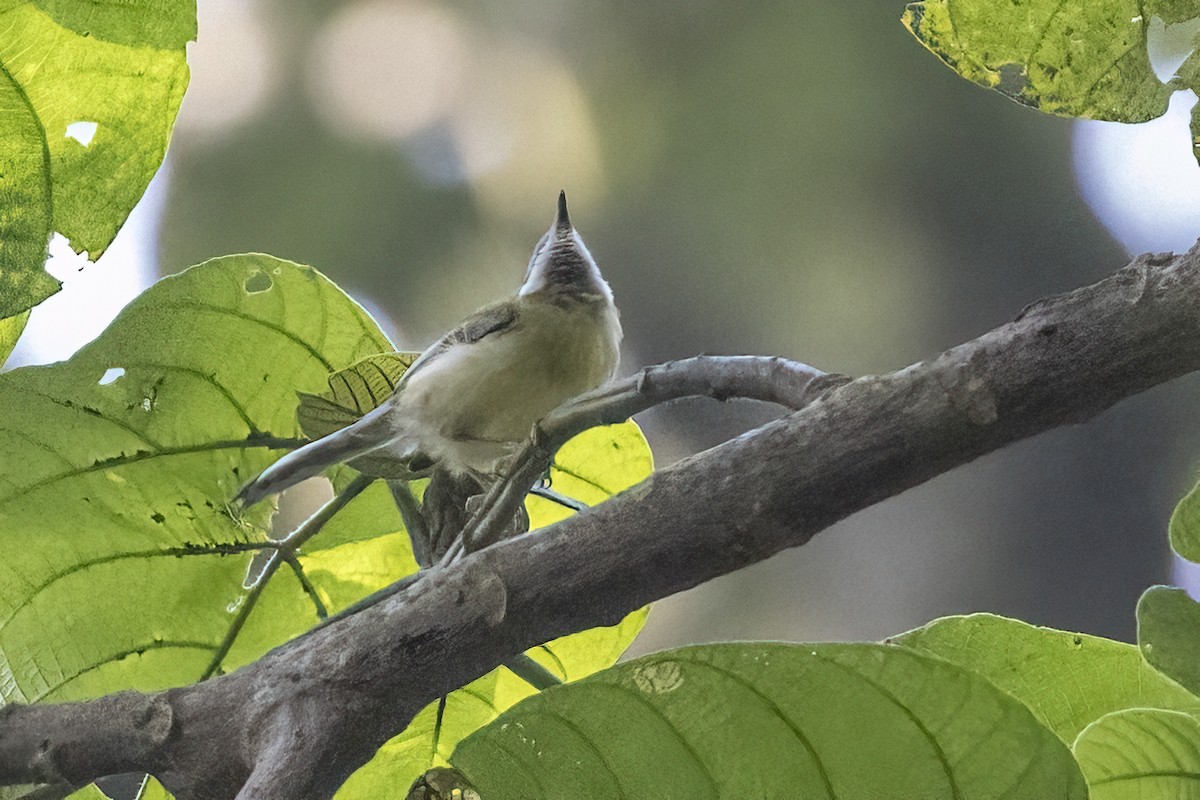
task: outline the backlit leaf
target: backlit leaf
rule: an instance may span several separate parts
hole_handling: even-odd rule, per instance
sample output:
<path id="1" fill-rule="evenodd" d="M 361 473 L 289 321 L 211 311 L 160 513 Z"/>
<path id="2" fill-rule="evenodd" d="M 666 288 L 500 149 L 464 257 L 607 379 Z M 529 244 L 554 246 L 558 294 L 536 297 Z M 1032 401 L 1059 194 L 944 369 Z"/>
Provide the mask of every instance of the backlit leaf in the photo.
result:
<path id="1" fill-rule="evenodd" d="M 5 196 L 6 213 L 0 223 L 0 319 L 22 312 L 56 291 L 59 284 L 42 270 L 49 236 L 55 230 L 67 237 L 76 251 L 87 250 L 93 260 L 102 254 L 160 166 L 188 78 L 184 47 L 196 34 L 195 0 L 130 0 L 118 3 L 98 3 L 91 0 L 40 0 L 0 4 L 0 190 Z"/>
<path id="2" fill-rule="evenodd" d="M 451 761 L 488 800 L 580 798 L 642 798 L 704 800 L 711 798 L 1023 798 L 1085 798 L 1084 781 L 1068 749 L 1019 703 L 977 675 L 940 660 L 886 645 L 796 645 L 749 643 L 686 648 L 642 658 L 529 698 L 461 742 Z"/>
<path id="3" fill-rule="evenodd" d="M 889 640 L 923 654 L 939 657 L 978 674 L 1026 705 L 1038 719 L 1068 744 L 1089 724 L 1107 713 L 1133 707 L 1149 707 L 1200 713 L 1200 700 L 1147 664 L 1133 645 L 1092 636 L 1033 626 L 1023 622 L 986 614 L 944 618 Z"/>

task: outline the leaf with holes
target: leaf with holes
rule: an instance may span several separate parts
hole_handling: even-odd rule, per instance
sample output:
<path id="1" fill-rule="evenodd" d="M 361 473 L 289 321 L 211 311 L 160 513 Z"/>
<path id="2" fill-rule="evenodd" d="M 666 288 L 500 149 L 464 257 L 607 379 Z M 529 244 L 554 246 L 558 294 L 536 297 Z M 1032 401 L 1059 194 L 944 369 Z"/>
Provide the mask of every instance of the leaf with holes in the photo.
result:
<path id="1" fill-rule="evenodd" d="M 299 437 L 294 413 L 296 388 L 319 389 L 330 371 L 391 346 L 366 313 L 313 269 L 264 256 L 237 256 L 212 261 L 160 282 L 127 307 L 104 334 L 66 363 L 17 369 L 0 376 L 0 454 L 0 538 L 5 556 L 0 565 L 0 696 L 6 701 L 69 700 L 126 688 L 151 689 L 197 681 L 228 632 L 234 608 L 244 601 L 248 553 L 238 551 L 261 545 L 270 508 L 253 509 L 244 520 L 234 519 L 225 508 L 241 482 L 273 461 L 272 449 L 295 445 Z M 266 279 L 271 289 L 248 293 L 246 282 Z"/>
<path id="2" fill-rule="evenodd" d="M 488 800 L 576 797 L 605 798 L 845 797 L 978 798 L 1085 798 L 1087 790 L 1069 749 L 1017 702 L 975 674 L 943 661 L 885 645 L 795 645 L 753 643 L 692 647 L 641 658 L 525 700 L 459 745 L 450 760 Z"/>
<path id="3" fill-rule="evenodd" d="M 1074 744 L 1074 753 L 1088 780 L 1091 800 L 1139 800 L 1143 798 L 1174 798 L 1181 800 L 1200 798 L 1200 721 L 1190 714 L 1157 709 L 1128 709 L 1107 715 L 1095 721 L 1082 732 Z"/>
<path id="4" fill-rule="evenodd" d="M 9 211 L 0 222 L 0 319 L 20 313 L 56 291 L 59 284 L 42 270 L 51 231 L 68 236 L 74 249 L 99 258 L 139 198 L 161 163 L 188 78 L 184 46 L 196 36 L 195 0 L 130 0 L 118 3 L 96 3 L 89 0 L 39 0 L 27 3 L 6 3 L 0 11 L 0 185 Z"/>
<path id="5" fill-rule="evenodd" d="M 1196 48 L 1195 37 L 1200 9 L 1194 3 L 1169 0 L 1148 3 L 1141 0 L 1031 0 L 1001 4 L 987 0 L 926 0 L 908 5 L 903 17 L 904 24 L 924 46 L 965 79 L 999 92 L 1024 105 L 1055 115 L 1127 122 L 1143 122 L 1163 115 L 1173 91 L 1200 88 L 1196 78 L 1200 59 L 1192 54 L 1169 83 L 1158 80 L 1150 62 L 1150 47 L 1162 49 L 1174 39 L 1180 39 L 1179 63 Z"/>
<path id="6" fill-rule="evenodd" d="M 1038 719 L 1069 745 L 1088 724 L 1108 713 L 1131 707 L 1149 707 L 1200 713 L 1200 700 L 1144 662 L 1136 646 L 1093 636 L 1036 627 L 1022 622 L 983 613 L 969 616 L 944 618 L 889 640 L 925 655 L 936 656 L 977 673 L 1026 705 Z"/>

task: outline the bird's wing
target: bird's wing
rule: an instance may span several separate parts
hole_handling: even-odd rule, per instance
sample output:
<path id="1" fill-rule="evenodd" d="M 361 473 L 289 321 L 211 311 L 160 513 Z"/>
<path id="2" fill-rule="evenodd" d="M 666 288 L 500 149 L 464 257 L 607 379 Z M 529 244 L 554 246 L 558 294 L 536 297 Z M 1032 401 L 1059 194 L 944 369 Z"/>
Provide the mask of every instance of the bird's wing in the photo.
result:
<path id="1" fill-rule="evenodd" d="M 483 307 L 466 318 L 460 324 L 423 352 L 404 373 L 395 391 L 401 391 L 405 382 L 413 375 L 452 347 L 462 344 L 473 344 L 487 337 L 501 334 L 513 328 L 519 317 L 517 305 L 510 300 L 505 300 Z"/>

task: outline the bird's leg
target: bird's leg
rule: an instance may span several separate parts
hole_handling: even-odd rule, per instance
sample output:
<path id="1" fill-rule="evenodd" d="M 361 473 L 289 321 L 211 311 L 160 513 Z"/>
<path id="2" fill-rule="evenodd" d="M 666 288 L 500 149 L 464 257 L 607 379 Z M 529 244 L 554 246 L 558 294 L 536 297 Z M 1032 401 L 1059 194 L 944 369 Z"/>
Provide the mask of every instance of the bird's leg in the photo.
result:
<path id="1" fill-rule="evenodd" d="M 530 489 L 530 494 L 549 500 L 578 513 L 589 507 L 580 501 L 556 491 L 550 487 L 550 483 L 548 477 L 541 480 Z"/>
<path id="2" fill-rule="evenodd" d="M 429 553 L 435 562 L 440 559 L 459 537 L 470 515 L 467 509 L 467 499 L 484 491 L 482 484 L 473 476 L 463 473 L 457 473 L 436 467 L 430 475 L 429 482 L 424 495 L 422 510 L 427 525 L 430 548 Z"/>
<path id="3" fill-rule="evenodd" d="M 456 546 L 469 520 L 482 503 L 487 491 L 498 480 L 497 476 L 435 469 L 431 476 L 424 497 L 423 510 L 431 546 L 429 553 L 434 562 L 439 561 L 452 548 L 470 552 L 480 548 L 478 543 L 467 540 Z M 522 506 L 516 509 L 503 531 L 503 537 L 514 536 L 529 530 L 529 515 Z"/>
<path id="4" fill-rule="evenodd" d="M 427 521 L 433 546 L 431 553 L 435 561 L 442 561 L 448 552 L 452 552 L 450 559 L 480 549 L 491 542 L 478 542 L 465 536 L 467 524 L 482 506 L 488 493 L 497 484 L 503 482 L 503 477 L 497 474 L 452 472 L 438 469 L 431 474 L 424 500 L 424 516 Z M 511 516 L 497 532 L 499 538 L 508 538 L 528 531 L 530 522 L 526 509 L 521 503 L 513 511 Z"/>
<path id="5" fill-rule="evenodd" d="M 464 521 L 462 533 L 465 538 L 467 522 L 475 516 L 483 506 L 488 495 L 487 491 L 494 484 L 505 480 L 505 475 L 491 475 L 480 481 L 482 487 L 480 492 L 468 498 L 466 505 L 467 516 Z M 517 506 L 505 527 L 498 531 L 498 539 L 510 538 L 528 532 L 530 528 L 530 519 L 527 510 L 523 503 Z M 464 548 L 466 552 L 472 552 L 485 546 L 492 542 L 482 542 L 468 541 L 464 538 Z"/>

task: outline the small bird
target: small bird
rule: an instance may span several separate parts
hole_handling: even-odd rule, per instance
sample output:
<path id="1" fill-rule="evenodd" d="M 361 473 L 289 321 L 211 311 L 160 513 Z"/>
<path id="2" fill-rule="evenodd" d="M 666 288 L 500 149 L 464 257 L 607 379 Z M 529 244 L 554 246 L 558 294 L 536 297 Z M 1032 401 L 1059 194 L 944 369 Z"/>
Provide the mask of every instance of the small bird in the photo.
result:
<path id="1" fill-rule="evenodd" d="M 350 425 L 287 454 L 244 487 L 237 498 L 248 506 L 317 474 L 333 465 L 367 455 L 393 460 L 418 478 L 436 467 L 483 482 L 498 475 L 513 452 L 530 436 L 533 425 L 562 403 L 608 381 L 617 369 L 622 331 L 610 288 L 569 218 L 564 191 L 559 196 L 556 220 L 534 249 L 523 283 L 515 295 L 479 309 L 421 354 L 405 373 L 386 402 Z"/>

